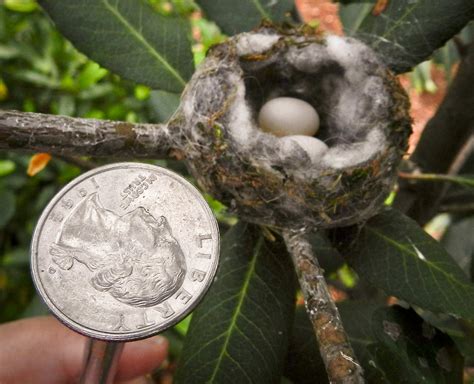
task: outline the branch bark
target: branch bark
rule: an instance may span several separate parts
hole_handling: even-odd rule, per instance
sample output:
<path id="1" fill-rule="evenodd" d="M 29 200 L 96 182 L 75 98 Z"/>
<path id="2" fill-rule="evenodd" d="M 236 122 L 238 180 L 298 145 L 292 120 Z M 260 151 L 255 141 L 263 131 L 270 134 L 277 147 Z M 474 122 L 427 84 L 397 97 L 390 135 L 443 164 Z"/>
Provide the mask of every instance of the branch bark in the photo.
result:
<path id="1" fill-rule="evenodd" d="M 166 125 L 154 124 L 135 124 L 124 122 L 79 118 L 13 111 L 0 110 L 0 149 L 7 150 L 24 150 L 49 153 L 61 156 L 74 156 L 152 158 L 164 158 L 173 154 L 177 155 L 179 150 L 173 144 L 173 138 Z"/>
<path id="2" fill-rule="evenodd" d="M 422 173 L 448 174 L 453 175 L 460 166 L 455 164 L 457 159 L 474 132 L 474 94 L 471 89 L 474 82 L 474 42 L 467 49 L 465 57 L 461 61 L 457 74 L 450 87 L 442 103 L 436 113 L 426 126 L 415 151 L 410 159 Z M 416 220 L 421 224 L 425 223 L 437 213 L 439 205 L 446 190 L 445 183 L 435 186 L 424 183 L 415 183 L 408 181 L 400 181 L 400 190 L 394 202 L 394 206 Z"/>
<path id="3" fill-rule="evenodd" d="M 358 362 L 354 352 L 350 344 L 337 308 L 331 297 L 323 275 L 323 271 L 313 253 L 312 248 L 304 232 L 288 231 L 283 231 L 283 236 L 294 264 L 305 300 L 306 308 L 315 332 L 318 341 L 320 352 L 324 362 L 330 383 L 364 383 L 362 367 Z"/>

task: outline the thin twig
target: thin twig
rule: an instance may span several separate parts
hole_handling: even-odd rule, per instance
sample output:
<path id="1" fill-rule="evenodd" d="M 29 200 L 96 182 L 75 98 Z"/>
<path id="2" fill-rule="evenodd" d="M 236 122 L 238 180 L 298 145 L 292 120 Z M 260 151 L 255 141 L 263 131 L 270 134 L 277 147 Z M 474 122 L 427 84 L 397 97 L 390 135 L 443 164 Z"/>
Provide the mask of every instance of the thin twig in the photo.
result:
<path id="1" fill-rule="evenodd" d="M 350 344 L 337 308 L 329 293 L 328 287 L 323 275 L 323 271 L 315 256 L 304 231 L 288 231 L 283 231 L 283 236 L 294 264 L 305 300 L 306 308 L 315 332 L 318 342 L 321 355 L 324 362 L 330 383 L 364 383 L 363 370 L 358 361 Z"/>
<path id="2" fill-rule="evenodd" d="M 474 187 L 474 178 L 463 177 L 459 176 L 454 176 L 446 174 L 417 173 L 413 173 L 399 172 L 398 175 L 400 178 L 412 180 L 430 181 L 437 182 L 442 182 L 449 181 L 447 182 L 457 183 L 465 186 Z"/>
<path id="3" fill-rule="evenodd" d="M 460 149 L 450 166 L 448 170 L 447 174 L 454 175 L 459 173 L 464 165 L 468 160 L 471 155 L 474 151 L 474 135 L 471 135 L 469 138 Z"/>
<path id="4" fill-rule="evenodd" d="M 119 157 L 126 158 L 164 158 L 180 150 L 174 145 L 175 139 L 166 125 L 154 124 L 134 124 L 126 122 L 78 118 L 42 114 L 0 110 L 0 150 L 24 150 L 49 153 L 54 155 L 67 156 Z M 180 134 L 173 131 L 175 135 Z"/>
<path id="5" fill-rule="evenodd" d="M 474 203 L 467 203 L 465 204 L 450 204 L 440 205 L 440 212 L 451 213 L 461 213 L 465 214 L 474 212 Z"/>
<path id="6" fill-rule="evenodd" d="M 60 155 L 55 155 L 55 158 L 59 159 L 65 162 L 78 167 L 83 170 L 91 170 L 99 166 L 100 165 L 90 160 L 86 160 L 76 156 Z"/>

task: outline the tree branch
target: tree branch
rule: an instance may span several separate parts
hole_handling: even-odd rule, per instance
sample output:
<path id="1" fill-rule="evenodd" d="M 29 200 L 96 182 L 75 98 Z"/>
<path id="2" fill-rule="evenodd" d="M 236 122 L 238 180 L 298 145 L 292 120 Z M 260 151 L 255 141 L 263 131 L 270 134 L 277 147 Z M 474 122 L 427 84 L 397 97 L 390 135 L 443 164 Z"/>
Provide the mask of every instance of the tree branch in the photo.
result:
<path id="1" fill-rule="evenodd" d="M 348 337 L 343 327 L 342 321 L 337 308 L 330 295 L 322 270 L 313 254 L 312 248 L 304 232 L 287 231 L 283 231 L 283 236 L 296 269 L 302 291 L 305 299 L 306 309 L 312 324 L 318 341 L 320 352 L 324 362 L 330 383 L 364 383 L 363 371 L 348 340 Z"/>
<path id="2" fill-rule="evenodd" d="M 471 87 L 474 82 L 474 43 L 471 43 L 459 66 L 458 72 L 449 89 L 442 103 L 436 113 L 426 126 L 415 151 L 409 160 L 423 173 L 447 174 L 454 175 L 459 167 L 454 165 L 473 133 L 474 129 L 474 94 Z M 425 223 L 437 213 L 439 205 L 446 190 L 444 183 L 435 186 L 424 183 L 415 183 L 408 181 L 400 181 L 400 189 L 394 202 L 394 207 L 405 212 L 421 224 Z"/>
<path id="3" fill-rule="evenodd" d="M 179 151 L 173 144 L 173 138 L 166 125 L 152 124 L 135 124 L 124 122 L 79 118 L 13 111 L 0 110 L 0 149 L 9 150 L 25 150 L 55 154 L 61 156 L 75 156 L 153 158 L 164 158 L 173 154 L 178 155 Z"/>

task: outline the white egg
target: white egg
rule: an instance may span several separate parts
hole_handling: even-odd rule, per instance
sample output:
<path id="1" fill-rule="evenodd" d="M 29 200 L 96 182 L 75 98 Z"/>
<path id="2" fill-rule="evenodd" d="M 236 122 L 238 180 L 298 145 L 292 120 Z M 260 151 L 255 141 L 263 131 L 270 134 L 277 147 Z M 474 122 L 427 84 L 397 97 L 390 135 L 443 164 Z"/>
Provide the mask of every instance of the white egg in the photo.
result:
<path id="1" fill-rule="evenodd" d="M 287 136 L 280 138 L 280 143 L 285 146 L 291 143 L 295 143 L 301 147 L 308 155 L 312 162 L 315 163 L 319 162 L 324 155 L 328 149 L 328 146 L 322 141 L 316 138 L 310 136 L 297 135 L 293 136 Z"/>
<path id="2" fill-rule="evenodd" d="M 318 130 L 320 121 L 318 114 L 314 108 L 308 103 L 300 99 L 288 97 L 280 97 L 271 100 L 264 104 L 260 110 L 258 117 L 258 122 L 261 129 L 266 132 L 280 137 L 292 135 L 299 135 L 314 136 Z"/>

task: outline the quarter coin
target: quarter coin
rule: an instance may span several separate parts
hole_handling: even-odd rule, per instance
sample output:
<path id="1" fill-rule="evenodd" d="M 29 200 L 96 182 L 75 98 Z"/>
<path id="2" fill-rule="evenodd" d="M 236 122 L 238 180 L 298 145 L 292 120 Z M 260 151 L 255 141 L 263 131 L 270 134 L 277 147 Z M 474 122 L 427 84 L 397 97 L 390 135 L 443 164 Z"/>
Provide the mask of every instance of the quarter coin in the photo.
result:
<path id="1" fill-rule="evenodd" d="M 31 264 L 33 279 L 38 291 L 50 309 L 64 324 L 85 335 L 103 340 L 126 341 L 148 337 L 166 329 L 184 318 L 200 301 L 212 282 L 218 265 L 219 247 L 219 236 L 217 223 L 210 209 L 198 190 L 183 178 L 161 167 L 138 163 L 119 163 L 93 169 L 69 183 L 49 203 L 40 218 L 33 236 L 31 248 Z"/>

